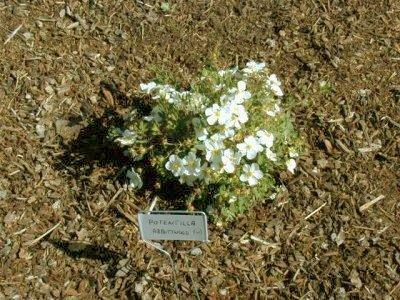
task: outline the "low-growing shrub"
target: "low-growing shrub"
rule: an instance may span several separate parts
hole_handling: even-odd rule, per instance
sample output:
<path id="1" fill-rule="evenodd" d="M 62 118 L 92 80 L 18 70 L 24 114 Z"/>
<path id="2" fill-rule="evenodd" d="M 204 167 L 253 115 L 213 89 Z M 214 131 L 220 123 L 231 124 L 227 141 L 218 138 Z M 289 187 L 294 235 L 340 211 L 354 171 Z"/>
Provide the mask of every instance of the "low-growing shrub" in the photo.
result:
<path id="1" fill-rule="evenodd" d="M 220 221 L 230 221 L 254 205 L 274 196 L 277 186 L 274 178 L 277 173 L 285 169 L 294 174 L 296 167 L 296 160 L 302 150 L 301 140 L 293 127 L 289 113 L 283 109 L 281 100 L 284 95 L 281 83 L 275 74 L 270 74 L 264 63 L 249 61 L 243 69 L 205 70 L 199 80 L 191 85 L 189 90 L 178 90 L 171 85 L 152 82 L 140 85 L 141 92 L 152 96 L 152 110 L 149 116 L 140 116 L 136 110 L 125 116 L 124 128 L 111 128 L 110 137 L 124 149 L 126 154 L 132 157 L 133 166 L 142 160 L 146 160 L 151 168 L 155 169 L 158 182 L 166 181 L 190 187 L 185 195 L 187 201 L 201 207 L 207 207 L 211 216 Z M 132 167 L 127 173 L 130 188 L 140 189 L 143 185 L 141 173 L 145 167 L 139 168 Z"/>

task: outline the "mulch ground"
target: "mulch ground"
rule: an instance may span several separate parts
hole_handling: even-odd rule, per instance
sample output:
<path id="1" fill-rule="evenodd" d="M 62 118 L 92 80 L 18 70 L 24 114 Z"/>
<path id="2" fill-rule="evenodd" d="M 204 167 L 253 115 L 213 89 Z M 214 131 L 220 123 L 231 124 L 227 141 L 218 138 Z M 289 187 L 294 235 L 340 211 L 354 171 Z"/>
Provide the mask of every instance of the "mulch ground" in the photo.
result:
<path id="1" fill-rule="evenodd" d="M 148 207 L 154 196 L 151 191 L 137 195 L 122 189 L 124 167 L 129 163 L 105 142 L 106 127 L 137 100 L 138 84 L 153 79 L 156 73 L 173 74 L 174 80 L 186 87 L 203 67 L 211 65 L 222 68 L 237 64 L 242 65 L 250 59 L 267 62 L 271 70 L 284 80 L 284 91 L 298 100 L 292 111 L 296 126 L 306 141 L 309 151 L 301 158 L 297 175 L 279 174 L 279 179 L 286 189 L 275 201 L 267 201 L 225 228 L 210 225 L 210 243 L 201 245 L 168 242 L 164 244 L 176 262 L 179 297 L 184 298 L 242 298 L 322 299 L 326 298 L 399 299 L 400 295 L 400 142 L 400 3 L 394 0 L 382 1 L 171 1 L 168 6 L 157 1 L 36 1 L 32 2 L 0 1 L 0 299 L 55 298 L 84 299 L 136 298 L 159 299 L 176 297 L 172 270 L 167 258 L 139 240 L 136 213 Z M 193 245 L 200 248 L 196 256 L 188 253 Z M 160 200 L 161 208 L 172 207 L 173 203 Z"/>

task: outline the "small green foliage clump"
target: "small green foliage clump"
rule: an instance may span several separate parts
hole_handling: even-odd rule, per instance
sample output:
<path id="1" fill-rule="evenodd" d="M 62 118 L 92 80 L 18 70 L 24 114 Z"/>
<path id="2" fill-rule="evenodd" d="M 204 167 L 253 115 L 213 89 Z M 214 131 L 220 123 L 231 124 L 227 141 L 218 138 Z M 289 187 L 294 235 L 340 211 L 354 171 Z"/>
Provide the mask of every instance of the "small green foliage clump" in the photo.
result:
<path id="1" fill-rule="evenodd" d="M 141 118 L 135 110 L 124 118 L 124 128 L 114 128 L 110 130 L 110 135 L 115 142 L 124 147 L 126 155 L 130 156 L 133 162 L 147 161 L 150 167 L 155 169 L 159 181 L 172 182 L 190 187 L 188 192 L 185 196 L 187 201 L 201 207 L 207 207 L 211 216 L 220 221 L 231 221 L 254 205 L 272 196 L 277 187 L 274 177 L 277 171 L 286 169 L 294 174 L 296 167 L 296 161 L 302 149 L 302 143 L 292 124 L 289 113 L 282 108 L 281 101 L 283 94 L 281 83 L 275 74 L 270 74 L 264 63 L 249 61 L 243 69 L 209 70 L 203 71 L 201 78 L 191 86 L 190 90 L 180 91 L 169 85 L 152 82 L 140 85 L 142 93 L 151 95 L 154 103 L 150 114 Z M 144 169 L 132 168 L 127 173 L 131 188 L 141 188 L 143 185 L 141 173 Z"/>

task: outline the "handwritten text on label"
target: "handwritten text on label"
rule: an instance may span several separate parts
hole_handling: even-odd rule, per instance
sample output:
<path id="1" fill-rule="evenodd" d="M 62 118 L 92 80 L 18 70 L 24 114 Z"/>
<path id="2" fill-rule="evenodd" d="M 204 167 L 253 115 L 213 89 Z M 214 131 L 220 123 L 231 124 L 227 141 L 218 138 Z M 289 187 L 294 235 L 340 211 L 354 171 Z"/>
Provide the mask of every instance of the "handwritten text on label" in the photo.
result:
<path id="1" fill-rule="evenodd" d="M 202 212 L 191 212 L 169 211 L 152 211 L 150 212 L 140 212 L 138 215 L 139 226 L 142 239 L 147 240 L 176 240 L 199 241 L 208 241 L 207 220 L 206 215 Z"/>

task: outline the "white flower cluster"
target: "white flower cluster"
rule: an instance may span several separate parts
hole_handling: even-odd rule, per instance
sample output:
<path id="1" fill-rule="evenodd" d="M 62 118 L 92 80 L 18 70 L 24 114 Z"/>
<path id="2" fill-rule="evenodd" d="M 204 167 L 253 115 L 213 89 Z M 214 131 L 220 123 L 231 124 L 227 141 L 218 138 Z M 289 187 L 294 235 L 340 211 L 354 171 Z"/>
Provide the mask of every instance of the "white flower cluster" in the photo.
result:
<path id="1" fill-rule="evenodd" d="M 208 170 L 218 173 L 224 173 L 233 174 L 237 168 L 241 170 L 239 178 L 250 186 L 255 186 L 264 175 L 259 166 L 257 157 L 260 152 L 269 160 L 273 162 L 277 162 L 277 156 L 273 149 L 275 138 L 273 134 L 264 129 L 259 129 L 252 135 L 246 135 L 241 141 L 235 142 L 247 131 L 241 131 L 242 127 L 249 121 L 249 115 L 246 106 L 250 106 L 252 95 L 247 88 L 247 77 L 263 70 L 266 64 L 250 61 L 242 71 L 243 78 L 237 82 L 236 86 L 229 89 L 219 97 L 219 101 L 206 108 L 203 116 L 194 118 L 192 122 L 198 139 L 195 149 L 201 152 L 199 156 L 193 151 L 181 159 L 174 154 L 170 156 L 165 168 L 172 172 L 174 176 L 179 177 L 180 182 L 192 185 L 195 180 L 203 180 L 209 174 Z M 266 79 L 265 88 L 278 97 L 283 95 L 281 84 L 274 73 Z M 220 77 L 235 75 L 238 71 L 236 68 L 217 72 Z M 280 112 L 279 103 L 275 103 L 272 111 L 267 111 L 267 115 L 274 116 Z M 287 162 L 287 169 L 293 173 L 295 167 L 293 158 Z M 215 87 L 219 92 L 226 85 L 220 84 Z"/>
<path id="2" fill-rule="evenodd" d="M 152 172 L 144 172 L 152 175 L 154 170 L 160 177 L 156 179 L 156 188 L 161 187 L 174 176 L 180 183 L 195 187 L 181 198 L 195 205 L 199 201 L 208 207 L 207 211 L 218 221 L 231 221 L 257 203 L 269 199 L 274 199 L 281 189 L 274 178 L 277 171 L 284 169 L 294 174 L 296 169 L 300 150 L 305 146 L 294 127 L 289 112 L 281 107 L 284 93 L 282 84 L 276 75 L 270 73 L 265 63 L 250 61 L 241 69 L 236 67 L 222 70 L 204 69 L 200 79 L 192 82 L 190 91 L 183 91 L 175 88 L 171 85 L 152 82 L 139 85 L 142 92 L 152 98 L 152 109 L 148 115 L 140 117 L 140 110 L 133 110 L 123 116 L 124 128 L 112 127 L 107 136 L 124 148 L 124 153 L 136 162 L 142 161 L 141 168 L 129 168 L 126 174 L 129 181 L 128 188 L 139 189 L 146 185 L 141 178 L 143 168 L 150 168 Z"/>
<path id="3" fill-rule="evenodd" d="M 246 136 L 241 143 L 234 144 L 235 132 L 233 129 L 229 128 L 222 133 L 216 133 L 209 137 L 206 134 L 198 136 L 199 142 L 195 147 L 205 153 L 205 161 L 202 165 L 201 158 L 196 156 L 195 152 L 191 152 L 182 159 L 175 155 L 171 155 L 166 165 L 166 169 L 172 172 L 175 176 L 180 178 L 180 182 L 190 185 L 197 179 L 202 180 L 207 172 L 205 172 L 208 168 L 215 172 L 233 174 L 243 161 L 242 172 L 239 179 L 243 182 L 247 182 L 251 186 L 256 185 L 259 180 L 263 178 L 263 174 L 257 163 L 250 161 L 255 161 L 258 154 L 264 152 L 266 158 L 272 161 L 276 161 L 276 155 L 272 150 L 274 139 L 274 135 L 264 130 L 257 131 L 256 136 Z M 208 130 L 204 129 L 205 133 Z M 231 147 L 227 146 L 229 143 Z"/>
<path id="4" fill-rule="evenodd" d="M 192 187 L 194 181 L 197 179 L 201 180 L 204 176 L 203 172 L 206 165 L 201 165 L 201 159 L 197 157 L 194 152 L 191 152 L 182 159 L 175 155 L 171 155 L 168 162 L 166 164 L 166 169 L 172 172 L 174 176 L 179 177 L 181 183 L 184 183 Z"/>
<path id="5" fill-rule="evenodd" d="M 187 91 L 178 91 L 170 85 L 166 84 L 158 84 L 154 82 L 151 82 L 146 84 L 142 83 L 140 85 L 140 89 L 144 92 L 152 95 L 152 99 L 156 100 L 163 99 L 167 101 L 167 103 L 172 104 L 179 108 L 181 106 L 188 110 L 195 112 L 201 112 L 204 108 L 204 96 L 200 94 Z M 153 113 L 148 118 L 152 120 Z"/>
<path id="6" fill-rule="evenodd" d="M 255 186 L 262 180 L 271 169 L 271 165 L 286 165 L 287 170 L 294 173 L 296 165 L 297 152 L 293 149 L 286 153 L 282 153 L 280 130 L 272 126 L 274 119 L 281 116 L 280 98 L 284 95 L 281 82 L 275 74 L 268 74 L 265 63 L 249 61 L 243 69 L 234 68 L 208 73 L 201 78 L 201 83 L 198 88 L 193 91 L 179 91 L 167 84 L 158 84 L 154 82 L 140 84 L 141 91 L 150 95 L 156 103 L 150 114 L 142 119 L 153 128 L 176 130 L 180 121 L 189 122 L 184 124 L 182 128 L 186 128 L 184 134 L 194 131 L 193 137 L 188 137 L 184 144 L 177 144 L 173 154 L 162 158 L 166 162 L 164 167 L 183 183 L 192 186 L 196 181 L 205 183 L 216 182 L 222 177 L 236 180 L 236 184 L 241 182 L 248 186 Z M 120 132 L 119 137 L 115 140 L 124 146 L 134 147 L 139 138 L 133 129 Z M 139 188 L 143 185 L 139 174 L 130 169 L 127 174 L 130 181 L 130 187 Z"/>

